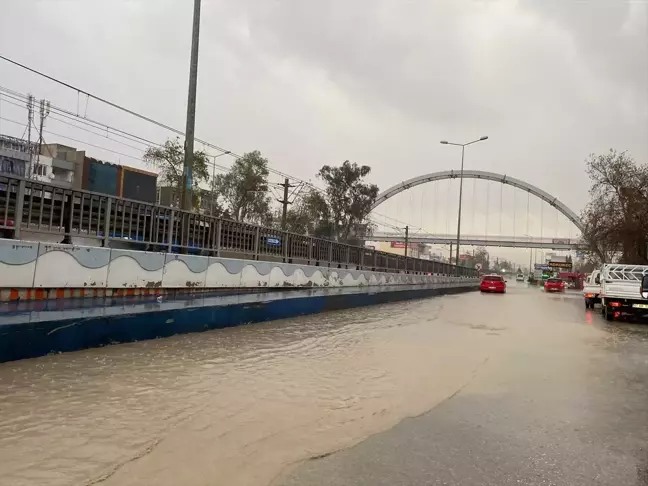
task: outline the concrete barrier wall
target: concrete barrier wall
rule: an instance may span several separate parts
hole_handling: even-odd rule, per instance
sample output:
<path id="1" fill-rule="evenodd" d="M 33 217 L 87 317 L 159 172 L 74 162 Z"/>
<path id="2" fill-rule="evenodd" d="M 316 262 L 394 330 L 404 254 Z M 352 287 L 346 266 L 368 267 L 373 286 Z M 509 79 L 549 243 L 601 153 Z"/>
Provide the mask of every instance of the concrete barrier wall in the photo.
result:
<path id="1" fill-rule="evenodd" d="M 452 286 L 458 282 L 473 282 L 478 280 L 462 277 L 378 272 L 248 260 L 139 251 L 0 239 L 0 289 L 210 289 L 221 288 L 342 287 L 429 284 Z"/>

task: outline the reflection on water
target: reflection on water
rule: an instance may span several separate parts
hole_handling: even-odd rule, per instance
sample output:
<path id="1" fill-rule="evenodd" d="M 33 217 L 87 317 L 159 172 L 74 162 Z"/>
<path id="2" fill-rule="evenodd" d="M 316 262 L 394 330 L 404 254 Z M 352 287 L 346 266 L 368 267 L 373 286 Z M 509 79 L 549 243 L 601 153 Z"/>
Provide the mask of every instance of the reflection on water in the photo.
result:
<path id="1" fill-rule="evenodd" d="M 129 485 L 264 485 L 295 462 L 350 445 L 407 417 L 430 409 L 466 384 L 490 355 L 519 339 L 537 339 L 519 328 L 518 319 L 537 303 L 538 296 L 528 291 L 517 295 L 513 288 L 503 300 L 475 293 L 337 312 L 158 340 L 89 350 L 0 365 L 0 483 L 14 486 L 88 484 Z M 592 326 L 582 326 L 578 332 L 603 333 Z M 576 322 L 587 324 L 582 310 Z"/>

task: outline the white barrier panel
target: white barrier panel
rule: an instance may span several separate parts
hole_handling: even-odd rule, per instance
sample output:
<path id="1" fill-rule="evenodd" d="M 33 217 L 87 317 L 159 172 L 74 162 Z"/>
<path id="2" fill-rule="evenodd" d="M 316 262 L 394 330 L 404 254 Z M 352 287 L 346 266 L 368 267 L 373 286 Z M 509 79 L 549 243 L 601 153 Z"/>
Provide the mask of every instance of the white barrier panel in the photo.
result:
<path id="1" fill-rule="evenodd" d="M 0 288 L 105 288 L 110 289 L 141 288 L 188 289 L 194 288 L 243 287 L 247 288 L 282 287 L 339 287 L 405 285 L 435 283 L 445 286 L 457 283 L 478 282 L 475 278 L 380 272 L 261 261 L 104 248 L 8 240 L 0 239 Z"/>

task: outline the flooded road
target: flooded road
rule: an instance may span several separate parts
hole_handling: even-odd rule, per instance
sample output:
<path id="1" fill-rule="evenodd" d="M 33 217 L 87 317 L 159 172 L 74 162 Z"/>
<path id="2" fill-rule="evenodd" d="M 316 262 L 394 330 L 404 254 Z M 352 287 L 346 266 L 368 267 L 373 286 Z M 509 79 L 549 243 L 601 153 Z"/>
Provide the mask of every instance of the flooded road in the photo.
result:
<path id="1" fill-rule="evenodd" d="M 648 465 L 648 325 L 605 324 L 597 312 L 586 312 L 579 294 L 547 295 L 538 289 L 512 285 L 507 295 L 470 293 L 331 313 L 0 364 L 0 485 L 176 485 L 359 484 L 437 484 L 430 480 L 457 466 L 441 461 L 449 444 L 456 452 L 463 446 L 474 449 L 485 439 L 454 436 L 471 415 L 478 425 L 517 434 L 530 434 L 526 446 L 545 445 L 548 430 L 558 443 L 578 429 L 591 432 L 591 439 L 611 433 L 610 452 L 625 457 L 606 473 L 639 478 L 642 454 Z M 388 470 L 400 471 L 411 440 L 401 444 L 401 455 L 379 450 L 395 445 L 392 435 L 406 425 L 429 417 L 458 403 L 468 403 L 458 420 L 413 427 L 417 430 L 434 430 L 435 440 L 424 445 L 426 465 L 412 463 L 408 469 L 425 475 L 400 483 L 383 470 L 383 483 L 362 468 L 374 458 L 391 458 L 399 463 Z M 615 483 L 599 482 L 545 484 L 636 484 L 621 480 Z M 453 483 L 451 478 L 442 484 L 488 484 L 466 480 Z M 436 446 L 438 462 L 428 460 Z M 344 454 L 357 454 L 351 461 Z M 506 418 L 496 416 L 506 410 Z"/>

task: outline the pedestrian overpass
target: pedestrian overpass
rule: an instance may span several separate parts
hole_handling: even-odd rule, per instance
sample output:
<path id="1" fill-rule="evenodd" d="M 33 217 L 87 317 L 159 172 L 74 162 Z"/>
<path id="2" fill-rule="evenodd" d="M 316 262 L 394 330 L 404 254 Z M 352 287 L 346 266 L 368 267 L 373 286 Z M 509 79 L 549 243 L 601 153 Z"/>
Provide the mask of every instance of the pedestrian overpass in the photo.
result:
<path id="1" fill-rule="evenodd" d="M 495 236 L 489 237 L 481 235 L 461 235 L 460 241 L 460 245 L 520 248 L 533 248 L 553 250 L 584 250 L 586 246 L 581 239 L 559 238 L 523 237 L 507 236 Z M 409 243 L 434 244 L 448 245 L 452 244 L 456 244 L 456 234 L 440 234 L 436 235 L 432 234 L 419 234 L 411 234 L 407 239 Z M 377 232 L 367 238 L 373 241 L 394 242 L 404 242 L 404 236 L 402 233 L 390 232 Z"/>

